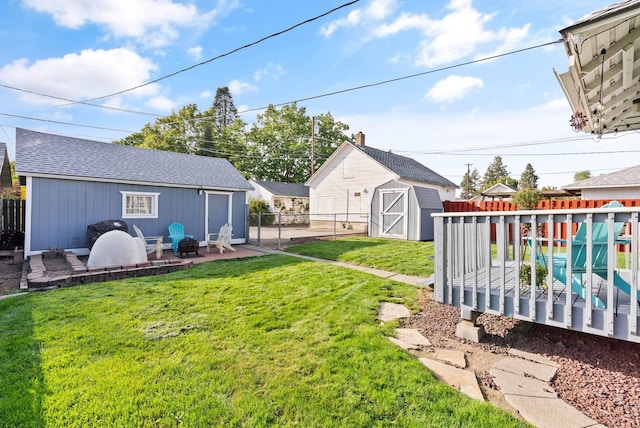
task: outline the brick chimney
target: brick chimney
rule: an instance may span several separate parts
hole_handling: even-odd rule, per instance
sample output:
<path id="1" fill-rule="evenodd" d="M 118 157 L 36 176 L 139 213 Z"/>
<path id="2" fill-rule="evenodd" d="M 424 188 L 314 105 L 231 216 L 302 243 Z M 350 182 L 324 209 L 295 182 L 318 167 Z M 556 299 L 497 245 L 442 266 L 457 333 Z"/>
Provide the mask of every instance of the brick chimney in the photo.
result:
<path id="1" fill-rule="evenodd" d="M 364 147 L 365 145 L 365 134 L 361 131 L 359 131 L 355 136 L 355 145 L 359 147 Z"/>

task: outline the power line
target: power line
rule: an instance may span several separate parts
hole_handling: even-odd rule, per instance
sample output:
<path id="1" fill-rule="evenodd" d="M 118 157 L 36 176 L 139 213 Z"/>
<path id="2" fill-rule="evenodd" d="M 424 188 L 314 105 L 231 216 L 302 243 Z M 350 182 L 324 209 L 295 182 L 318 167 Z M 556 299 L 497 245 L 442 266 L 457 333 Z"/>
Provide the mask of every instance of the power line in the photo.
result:
<path id="1" fill-rule="evenodd" d="M 145 115 L 157 117 L 163 117 L 161 115 L 145 112 L 134 110 L 115 107 L 106 105 L 92 104 L 88 102 L 83 101 L 79 101 L 57 96 L 46 94 L 31 90 L 22 88 L 15 87 L 3 84 L 0 84 L 0 86 L 8 89 L 31 94 L 43 97 L 55 99 L 65 101 L 67 101 L 71 104 L 79 104 L 105 109 L 135 114 Z"/>
<path id="2" fill-rule="evenodd" d="M 102 96 L 84 100 L 83 103 L 94 101 L 118 95 L 138 89 L 169 78 L 193 69 L 230 55 L 247 48 L 254 46 L 267 40 L 281 35 L 293 30 L 294 29 L 312 22 L 329 15 L 339 10 L 359 2 L 359 0 L 354 0 L 341 5 L 319 15 L 293 25 L 283 30 L 271 34 L 260 39 L 209 59 L 185 68 L 179 70 L 133 87 Z"/>
<path id="3" fill-rule="evenodd" d="M 0 112 L 0 116 L 4 116 L 9 117 L 35 121 L 73 126 L 103 130 L 128 133 L 132 133 L 132 131 L 113 128 L 90 125 L 77 124 L 47 119 L 43 119 L 30 117 L 5 113 Z"/>

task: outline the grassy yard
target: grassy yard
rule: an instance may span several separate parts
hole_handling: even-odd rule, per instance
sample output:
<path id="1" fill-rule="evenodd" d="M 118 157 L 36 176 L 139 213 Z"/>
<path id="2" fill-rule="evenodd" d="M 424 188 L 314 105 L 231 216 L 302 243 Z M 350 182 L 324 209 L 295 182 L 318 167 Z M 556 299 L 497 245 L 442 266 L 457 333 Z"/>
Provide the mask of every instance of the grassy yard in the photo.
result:
<path id="1" fill-rule="evenodd" d="M 136 427 L 210 426 L 401 427 L 483 427 L 528 426 L 504 411 L 469 398 L 438 381 L 417 360 L 385 339 L 395 323 L 380 324 L 375 318 L 381 301 L 403 302 L 411 308 L 415 303 L 417 288 L 351 270 L 282 255 L 206 263 L 189 270 L 166 275 L 75 287 L 0 300 L 0 427 L 62 427 L 113 426 Z"/>
<path id="2" fill-rule="evenodd" d="M 434 273 L 434 242 L 421 242 L 380 238 L 350 237 L 329 241 L 317 242 L 289 247 L 285 251 L 324 259 L 337 261 L 410 275 L 424 277 L 428 277 Z"/>

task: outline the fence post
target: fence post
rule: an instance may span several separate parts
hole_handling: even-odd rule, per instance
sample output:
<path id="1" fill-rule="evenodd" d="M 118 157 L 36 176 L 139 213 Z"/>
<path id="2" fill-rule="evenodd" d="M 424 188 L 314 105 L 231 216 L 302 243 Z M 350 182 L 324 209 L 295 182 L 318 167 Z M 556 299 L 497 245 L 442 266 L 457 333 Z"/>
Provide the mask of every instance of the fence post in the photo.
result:
<path id="1" fill-rule="evenodd" d="M 280 250 L 281 248 L 281 217 L 282 213 L 280 211 L 278 214 L 278 236 L 277 249 Z"/>
<path id="2" fill-rule="evenodd" d="M 337 215 L 338 214 L 334 213 L 334 234 L 333 238 L 334 240 L 336 239 L 337 231 Z"/>
<path id="3" fill-rule="evenodd" d="M 261 212 L 258 212 L 258 220 L 257 225 L 258 223 L 257 240 L 258 246 L 261 246 Z"/>

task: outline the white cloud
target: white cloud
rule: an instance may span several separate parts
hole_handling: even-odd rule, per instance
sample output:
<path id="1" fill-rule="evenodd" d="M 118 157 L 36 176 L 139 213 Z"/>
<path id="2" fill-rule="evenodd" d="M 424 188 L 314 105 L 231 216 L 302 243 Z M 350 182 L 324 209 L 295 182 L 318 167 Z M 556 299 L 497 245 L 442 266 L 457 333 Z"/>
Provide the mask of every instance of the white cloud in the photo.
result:
<path id="1" fill-rule="evenodd" d="M 175 102 L 163 96 L 156 96 L 149 99 L 145 104 L 145 106 L 156 110 L 169 112 L 176 106 Z"/>
<path id="2" fill-rule="evenodd" d="M 202 59 L 202 55 L 203 49 L 201 46 L 195 46 L 188 49 L 187 48 L 187 53 L 194 61 L 198 61 Z"/>
<path id="3" fill-rule="evenodd" d="M 77 54 L 68 54 L 59 58 L 51 58 L 30 63 L 27 59 L 20 59 L 0 68 L 0 82 L 12 86 L 29 89 L 35 92 L 77 100 L 89 99 L 140 85 L 149 79 L 156 66 L 149 60 L 128 49 L 121 48 L 110 50 L 84 50 Z M 61 105 L 59 100 L 21 92 L 20 100 L 28 104 L 41 105 Z M 127 93 L 127 96 L 144 97 L 157 95 L 160 85 L 151 84 Z"/>
<path id="4" fill-rule="evenodd" d="M 255 72 L 253 77 L 255 81 L 260 81 L 265 77 L 269 77 L 277 81 L 281 76 L 285 74 L 285 70 L 280 64 L 268 63 L 266 67 L 260 69 Z"/>
<path id="5" fill-rule="evenodd" d="M 483 81 L 478 78 L 467 76 L 462 76 L 452 75 L 439 81 L 429 90 L 425 96 L 426 98 L 438 103 L 450 104 L 452 102 L 463 98 L 474 89 L 483 87 Z"/>
<path id="6" fill-rule="evenodd" d="M 388 17 L 397 7 L 397 0 L 371 0 L 367 6 L 350 11 L 346 17 L 332 21 L 321 28 L 321 33 L 326 37 L 330 37 L 337 29 L 354 27 L 360 25 L 368 25 L 369 23 L 379 21 Z"/>
<path id="7" fill-rule="evenodd" d="M 104 28 L 107 33 L 117 38 L 132 38 L 145 45 L 155 47 L 167 45 L 179 36 L 177 28 L 185 26 L 207 26 L 219 15 L 227 13 L 238 5 L 238 1 L 220 0 L 216 9 L 207 12 L 199 11 L 194 4 L 177 3 L 170 0 L 115 0 L 105 1 L 85 0 L 67 1 L 45 0 L 23 0 L 24 5 L 37 11 L 50 14 L 56 23 L 61 26 L 76 29 L 88 24 L 95 24 Z"/>
<path id="8" fill-rule="evenodd" d="M 425 14 L 403 12 L 391 19 L 397 7 L 396 1 L 373 1 L 368 8 L 354 10 L 346 17 L 332 22 L 323 27 L 322 32 L 327 37 L 339 29 L 357 27 L 358 33 L 355 37 L 363 44 L 374 38 L 385 38 L 409 31 L 416 31 L 420 33 L 416 46 L 417 53 L 414 62 L 416 66 L 430 68 L 453 62 L 474 54 L 481 46 L 490 51 L 489 55 L 499 54 L 521 46 L 529 37 L 530 23 L 520 27 L 491 29 L 490 24 L 497 13 L 483 13 L 473 7 L 472 0 L 452 0 L 447 4 L 444 16 L 436 17 Z"/>
<path id="9" fill-rule="evenodd" d="M 199 98 L 207 99 L 211 99 L 214 98 L 215 94 L 213 91 L 209 90 L 204 90 L 206 91 L 201 92 L 199 96 Z"/>
<path id="10" fill-rule="evenodd" d="M 227 85 L 230 91 L 234 95 L 239 95 L 251 91 L 257 90 L 258 88 L 246 82 L 239 81 L 241 80 L 234 79 Z"/>

